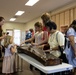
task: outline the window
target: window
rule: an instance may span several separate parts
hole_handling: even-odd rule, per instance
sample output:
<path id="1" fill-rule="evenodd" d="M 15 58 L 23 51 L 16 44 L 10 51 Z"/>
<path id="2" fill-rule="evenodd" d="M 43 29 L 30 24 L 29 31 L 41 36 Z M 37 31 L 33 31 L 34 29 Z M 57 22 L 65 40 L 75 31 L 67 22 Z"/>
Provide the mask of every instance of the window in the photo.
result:
<path id="1" fill-rule="evenodd" d="M 9 32 L 9 35 L 12 36 L 13 36 L 13 29 L 6 29 L 6 32 Z"/>
<path id="2" fill-rule="evenodd" d="M 20 45 L 20 40 L 21 36 L 20 38 L 21 32 L 20 30 L 14 30 L 14 42 L 15 44 Z"/>

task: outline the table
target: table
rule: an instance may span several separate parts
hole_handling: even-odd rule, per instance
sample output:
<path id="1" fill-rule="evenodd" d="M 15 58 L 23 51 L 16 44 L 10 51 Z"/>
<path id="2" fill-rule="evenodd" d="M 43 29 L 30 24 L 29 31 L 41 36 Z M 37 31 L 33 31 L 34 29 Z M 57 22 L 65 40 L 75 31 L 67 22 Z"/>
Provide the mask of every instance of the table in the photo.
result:
<path id="1" fill-rule="evenodd" d="M 27 61 L 27 62 L 35 67 L 46 74 L 49 74 L 59 72 L 70 70 L 74 69 L 73 68 L 73 66 L 69 64 L 65 63 L 59 64 L 60 65 L 50 66 L 45 66 L 39 62 L 35 59 L 25 54 L 18 54 L 19 57 L 24 60 Z"/>

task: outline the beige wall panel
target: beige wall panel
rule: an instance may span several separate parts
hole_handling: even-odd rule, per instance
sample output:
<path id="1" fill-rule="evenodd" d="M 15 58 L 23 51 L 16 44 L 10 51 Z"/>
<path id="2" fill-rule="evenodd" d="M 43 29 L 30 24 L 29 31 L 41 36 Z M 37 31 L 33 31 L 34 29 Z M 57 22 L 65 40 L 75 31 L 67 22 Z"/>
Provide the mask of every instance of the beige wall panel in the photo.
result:
<path id="1" fill-rule="evenodd" d="M 57 14 L 62 12 L 68 9 L 70 9 L 74 7 L 76 7 L 76 0 L 72 3 L 70 3 L 58 9 L 53 10 L 51 13 L 51 15 Z"/>
<path id="2" fill-rule="evenodd" d="M 60 26 L 64 25 L 64 12 L 63 12 L 61 13 L 60 14 Z"/>
<path id="3" fill-rule="evenodd" d="M 69 17 L 70 13 L 69 15 L 69 10 L 65 11 L 65 23 L 64 21 L 65 25 L 69 25 L 69 20 L 70 18 Z"/>
<path id="4" fill-rule="evenodd" d="M 76 8 L 74 8 L 74 19 L 76 19 Z"/>
<path id="5" fill-rule="evenodd" d="M 74 9 L 71 9 L 70 12 L 70 18 L 69 23 L 71 24 L 74 18 Z"/>
<path id="6" fill-rule="evenodd" d="M 60 30 L 60 25 L 59 20 L 60 22 L 59 13 L 58 15 L 57 13 L 56 18 L 57 29 Z"/>
<path id="7" fill-rule="evenodd" d="M 55 22 L 56 20 L 56 16 L 54 14 L 51 18 L 51 20 Z"/>
<path id="8" fill-rule="evenodd" d="M 57 14 L 60 14 L 59 16 L 60 16 L 60 20 L 59 20 L 60 22 L 59 23 L 60 23 L 60 25 L 64 25 L 65 23 L 64 23 L 64 19 L 65 19 L 63 15 L 64 15 L 64 11 L 72 9 L 72 8 L 75 8 L 74 11 L 75 14 L 74 14 L 74 17 L 76 19 L 76 8 L 75 7 L 76 7 L 76 2 L 69 4 L 58 9 L 56 9 L 52 11 L 50 9 L 49 11 L 51 16 L 51 20 L 54 20 L 57 23 L 57 19 L 55 18 Z M 24 24 L 24 28 L 26 30 L 30 28 L 34 28 L 34 24 L 35 22 L 40 21 L 42 22 L 42 21 L 40 17 L 41 17 L 41 15 L 39 17 L 25 24 Z M 61 13 L 63 13 L 61 14 Z M 61 16 L 60 15 L 61 15 Z"/>

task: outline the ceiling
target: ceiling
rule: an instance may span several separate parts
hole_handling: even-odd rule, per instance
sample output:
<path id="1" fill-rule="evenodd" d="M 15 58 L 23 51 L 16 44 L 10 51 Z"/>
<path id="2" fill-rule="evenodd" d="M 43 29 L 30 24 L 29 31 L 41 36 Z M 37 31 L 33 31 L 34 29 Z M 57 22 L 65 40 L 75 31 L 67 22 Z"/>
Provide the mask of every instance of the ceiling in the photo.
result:
<path id="1" fill-rule="evenodd" d="M 15 17 L 15 13 L 19 10 L 24 11 L 26 12 L 22 15 L 17 17 L 17 19 L 13 22 L 26 23 L 40 16 L 42 13 L 51 11 L 66 5 L 70 3 L 76 1 L 74 0 L 41 0 L 33 6 L 25 6 L 25 3 L 29 0 L 0 0 L 0 16 L 3 16 L 7 22 L 8 21 L 9 21 L 10 18 Z"/>

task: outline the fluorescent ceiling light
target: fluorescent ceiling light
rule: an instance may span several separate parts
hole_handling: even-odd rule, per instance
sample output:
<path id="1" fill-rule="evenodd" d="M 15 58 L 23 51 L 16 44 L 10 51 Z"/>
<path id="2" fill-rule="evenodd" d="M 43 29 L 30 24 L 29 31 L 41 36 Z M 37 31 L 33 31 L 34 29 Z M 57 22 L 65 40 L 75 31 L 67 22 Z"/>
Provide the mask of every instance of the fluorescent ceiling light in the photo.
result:
<path id="1" fill-rule="evenodd" d="M 31 6 L 32 6 L 38 2 L 40 0 L 30 0 L 24 5 Z"/>
<path id="2" fill-rule="evenodd" d="M 10 21 L 15 21 L 17 19 L 15 18 L 11 18 Z"/>
<path id="3" fill-rule="evenodd" d="M 17 16 L 21 16 L 25 11 L 18 11 L 15 15 Z"/>

